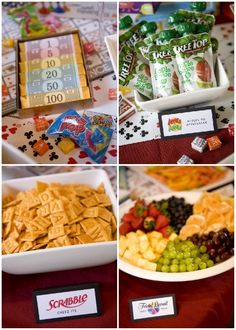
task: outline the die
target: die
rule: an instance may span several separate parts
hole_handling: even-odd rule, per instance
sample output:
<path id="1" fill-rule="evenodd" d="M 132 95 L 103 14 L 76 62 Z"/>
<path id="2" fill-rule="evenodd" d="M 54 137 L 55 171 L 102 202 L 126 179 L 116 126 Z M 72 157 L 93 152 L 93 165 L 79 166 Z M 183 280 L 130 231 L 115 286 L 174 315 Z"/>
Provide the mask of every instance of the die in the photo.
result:
<path id="1" fill-rule="evenodd" d="M 209 138 L 208 137 L 207 141 L 210 152 L 211 151 L 215 150 L 221 147 L 222 145 L 222 143 L 218 137 L 219 136 L 214 136 Z"/>
<path id="2" fill-rule="evenodd" d="M 34 118 L 34 123 L 36 131 L 38 132 L 46 130 L 49 126 L 49 124 L 45 117 L 41 117 L 41 118 L 37 116 L 35 117 Z"/>
<path id="3" fill-rule="evenodd" d="M 234 124 L 228 124 L 228 131 L 230 136 L 234 136 Z"/>
<path id="4" fill-rule="evenodd" d="M 14 39 L 6 38 L 8 39 L 4 39 L 2 42 L 3 46 L 7 48 L 14 48 L 15 44 L 15 43 Z"/>
<path id="5" fill-rule="evenodd" d="M 182 157 L 177 161 L 177 164 L 193 164 L 194 162 L 191 158 L 184 154 L 185 155 L 180 156 Z"/>
<path id="6" fill-rule="evenodd" d="M 40 156 L 44 155 L 49 149 L 49 148 L 48 144 L 44 142 L 44 141 L 40 139 L 40 140 L 37 141 L 33 146 L 33 150 L 37 152 Z"/>
<path id="7" fill-rule="evenodd" d="M 61 151 L 65 154 L 67 154 L 74 149 L 75 149 L 75 145 L 73 141 L 69 138 L 64 138 L 63 140 L 58 143 L 58 146 Z"/>
<path id="8" fill-rule="evenodd" d="M 117 98 L 117 89 L 115 88 L 111 88 L 108 90 L 108 94 L 109 100 L 116 100 Z"/>
<path id="9" fill-rule="evenodd" d="M 83 46 L 84 51 L 86 54 L 90 54 L 94 53 L 95 49 L 93 43 L 87 42 L 89 43 L 85 43 Z"/>
<path id="10" fill-rule="evenodd" d="M 191 145 L 192 149 L 193 149 L 197 151 L 202 153 L 204 149 L 205 149 L 207 145 L 207 141 L 205 139 L 198 137 L 194 137 L 196 138 L 192 141 Z"/>

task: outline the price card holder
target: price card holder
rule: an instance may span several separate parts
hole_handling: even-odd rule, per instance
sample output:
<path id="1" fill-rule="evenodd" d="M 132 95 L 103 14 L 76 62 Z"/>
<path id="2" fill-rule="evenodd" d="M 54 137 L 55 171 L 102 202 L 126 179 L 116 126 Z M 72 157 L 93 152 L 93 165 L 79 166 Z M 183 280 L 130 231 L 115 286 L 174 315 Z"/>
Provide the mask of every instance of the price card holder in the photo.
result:
<path id="1" fill-rule="evenodd" d="M 131 319 L 132 321 L 136 321 L 152 319 L 163 317 L 177 316 L 176 301 L 174 293 L 169 295 L 163 295 L 133 299 L 129 300 L 130 311 Z"/>
<path id="2" fill-rule="evenodd" d="M 160 112 L 158 113 L 160 128 L 161 138 L 166 139 L 171 138 L 175 138 L 189 136 L 204 133 L 212 133 L 217 131 L 215 108 L 214 106 L 210 106 L 206 107 L 202 107 L 194 108 L 196 107 L 191 107 Z"/>
<path id="3" fill-rule="evenodd" d="M 37 323 L 52 322 L 52 321 L 67 320 L 77 318 L 93 317 L 101 315 L 101 305 L 100 301 L 99 284 L 92 284 L 78 285 L 65 287 L 53 288 L 49 289 L 37 290 L 33 292 L 33 300 L 35 312 L 35 316 Z"/>
<path id="4" fill-rule="evenodd" d="M 91 85 L 89 81 L 84 53 L 79 31 L 75 30 L 34 38 L 21 39 L 17 40 L 16 51 L 16 100 L 17 110 L 21 117 L 30 117 L 41 114 L 49 113 L 54 114 L 63 112 L 70 107 L 75 107 L 79 104 L 86 104 L 91 107 L 92 105 L 93 94 Z M 76 88 L 72 89 L 73 81 L 64 81 L 64 86 L 65 88 L 64 93 L 61 86 L 62 82 L 60 79 L 60 68 L 52 68 L 48 66 L 54 65 L 56 66 L 58 59 L 52 54 L 53 58 L 45 58 L 40 73 L 38 69 L 34 71 L 34 77 L 36 82 L 33 87 L 30 80 L 27 88 L 34 89 L 34 93 L 29 96 L 30 103 L 37 103 L 41 104 L 44 102 L 47 104 L 36 106 L 26 107 L 22 106 L 21 98 L 22 90 L 20 86 L 20 62 L 21 64 L 20 55 L 20 44 L 29 41 L 38 41 L 42 46 L 44 39 L 48 40 L 70 35 L 77 35 L 79 40 L 79 46 L 81 50 L 81 55 L 72 53 L 71 56 L 75 56 L 77 59 L 76 69 L 74 64 L 65 64 L 64 66 L 65 76 L 70 70 L 71 74 L 72 80 L 81 79 L 84 75 L 86 78 L 80 81 L 81 88 L 79 90 Z M 54 85 L 47 84 L 44 75 L 50 75 L 54 78 Z M 41 85 L 43 80 L 43 89 L 47 88 L 48 94 L 39 93 L 37 83 Z M 89 95 L 83 92 L 86 85 L 89 91 Z M 79 97 L 76 100 L 75 95 L 79 95 L 82 92 L 83 98 Z M 53 92 L 55 85 L 57 88 L 58 92 Z M 41 52 L 43 57 L 45 57 L 44 53 L 43 49 Z M 70 93 L 66 92 L 68 90 L 72 91 Z M 35 59 L 31 64 L 35 63 Z M 54 76 L 57 72 L 57 77 Z M 44 68 L 46 65 L 47 69 Z"/>

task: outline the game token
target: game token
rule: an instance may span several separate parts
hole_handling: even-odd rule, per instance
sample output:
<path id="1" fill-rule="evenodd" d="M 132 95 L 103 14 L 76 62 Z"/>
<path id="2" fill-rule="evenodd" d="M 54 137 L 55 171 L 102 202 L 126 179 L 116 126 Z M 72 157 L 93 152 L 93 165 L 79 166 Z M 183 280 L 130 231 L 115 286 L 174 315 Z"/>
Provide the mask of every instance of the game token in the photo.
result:
<path id="1" fill-rule="evenodd" d="M 181 157 L 177 162 L 177 164 L 193 164 L 194 162 L 193 160 L 186 155 L 182 155 Z"/>
<path id="2" fill-rule="evenodd" d="M 198 137 L 197 137 L 192 141 L 191 145 L 192 149 L 196 150 L 197 151 L 202 153 L 204 149 L 205 149 L 207 145 L 207 141 L 205 139 Z"/>
<path id="3" fill-rule="evenodd" d="M 75 145 L 73 141 L 69 138 L 64 138 L 63 140 L 58 143 L 58 146 L 61 151 L 65 154 L 67 154 L 74 149 L 75 149 Z"/>
<path id="4" fill-rule="evenodd" d="M 41 118 L 37 116 L 36 116 L 32 119 L 34 119 L 35 128 L 37 132 L 43 131 L 47 129 L 49 126 L 49 124 L 45 117 L 41 117 Z"/>
<path id="5" fill-rule="evenodd" d="M 234 136 L 234 124 L 228 124 L 228 131 L 230 136 Z"/>
<path id="6" fill-rule="evenodd" d="M 218 137 L 219 136 L 214 136 L 209 138 L 208 137 L 207 141 L 210 152 L 211 151 L 215 150 L 221 147 L 222 145 L 222 143 Z"/>
<path id="7" fill-rule="evenodd" d="M 33 149 L 41 156 L 45 154 L 49 149 L 49 148 L 48 144 L 44 142 L 44 141 L 40 139 L 41 140 L 39 140 L 33 145 Z"/>
<path id="8" fill-rule="evenodd" d="M 92 54 L 95 50 L 93 43 L 87 42 L 89 43 L 86 43 L 83 45 L 84 51 L 86 54 Z"/>
<path id="9" fill-rule="evenodd" d="M 110 88 L 108 91 L 109 100 L 116 100 L 117 98 L 117 89 L 115 88 Z"/>

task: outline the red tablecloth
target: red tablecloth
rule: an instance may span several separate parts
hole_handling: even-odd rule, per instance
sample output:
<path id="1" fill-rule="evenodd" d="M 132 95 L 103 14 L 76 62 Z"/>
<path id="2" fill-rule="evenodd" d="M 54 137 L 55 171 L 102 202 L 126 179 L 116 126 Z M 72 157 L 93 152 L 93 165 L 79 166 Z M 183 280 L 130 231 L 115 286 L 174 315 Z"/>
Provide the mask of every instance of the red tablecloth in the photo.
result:
<path id="1" fill-rule="evenodd" d="M 228 326 L 231 320 L 233 311 L 234 293 L 234 271 L 231 270 L 222 274 L 206 279 L 196 281 L 180 282 L 160 282 L 152 281 L 136 278 L 120 271 L 120 297 L 119 301 L 120 305 L 119 309 L 120 313 L 120 327 L 123 328 L 196 328 L 223 328 Z M 178 313 L 176 317 L 168 317 L 150 320 L 145 320 L 133 322 L 130 320 L 129 305 L 129 299 L 139 298 L 158 295 L 164 295 L 166 294 L 175 294 Z"/>
<path id="2" fill-rule="evenodd" d="M 116 287 L 117 271 L 116 262 L 103 266 L 74 270 L 39 274 L 27 275 L 11 275 L 3 272 L 2 285 L 3 292 L 2 305 L 2 328 L 9 328 L 83 328 L 116 328 L 117 322 L 117 291 Z M 102 315 L 98 317 L 84 318 L 46 323 L 37 324 L 35 320 L 32 299 L 32 292 L 36 289 L 42 289 L 47 288 L 81 284 L 84 283 L 99 283 L 100 287 Z"/>
<path id="3" fill-rule="evenodd" d="M 139 143 L 132 144 L 120 147 L 119 160 L 119 164 L 176 164 L 178 159 L 184 154 L 185 154 L 192 158 L 196 164 L 214 164 L 219 162 L 234 152 L 234 138 L 230 136 L 227 129 L 222 129 L 216 133 L 222 142 L 222 147 L 216 150 L 210 152 L 208 148 L 202 153 L 199 153 L 191 148 L 191 143 L 194 138 L 193 136 L 189 137 L 174 139 L 168 139 L 164 140 L 160 139 Z M 210 135 L 198 135 L 204 138 L 208 138 L 216 134 L 212 134 Z"/>

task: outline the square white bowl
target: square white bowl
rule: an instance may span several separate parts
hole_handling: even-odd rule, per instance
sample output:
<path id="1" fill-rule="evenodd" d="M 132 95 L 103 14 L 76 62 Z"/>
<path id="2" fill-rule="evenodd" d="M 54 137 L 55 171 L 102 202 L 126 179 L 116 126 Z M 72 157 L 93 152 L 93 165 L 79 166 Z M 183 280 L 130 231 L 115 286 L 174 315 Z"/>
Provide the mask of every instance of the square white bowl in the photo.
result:
<path id="1" fill-rule="evenodd" d="M 201 89 L 194 91 L 166 97 L 158 98 L 159 99 L 148 100 L 142 95 L 138 92 L 134 90 L 134 95 L 136 104 L 146 111 L 155 112 L 159 112 L 170 109 L 184 107 L 191 105 L 207 102 L 215 99 L 224 95 L 229 87 L 229 81 L 227 75 L 221 62 L 219 58 L 217 58 L 216 69 L 216 78 L 218 85 L 217 87 L 209 88 L 205 89 Z"/>
<path id="2" fill-rule="evenodd" d="M 113 67 L 115 73 L 117 76 L 117 34 L 112 34 L 114 35 L 105 36 L 105 38 L 104 38 L 108 51 Z"/>
<path id="3" fill-rule="evenodd" d="M 15 274 L 29 274 L 74 269 L 96 266 L 106 264 L 116 260 L 117 256 L 117 241 L 112 241 L 110 242 L 106 242 L 86 244 L 68 246 L 64 247 L 43 249 L 12 254 L 2 256 L 2 270 L 8 273 Z M 115 216 L 117 215 L 116 202 L 116 198 L 107 174 L 104 170 L 97 169 L 99 170 L 89 170 L 78 172 L 65 173 L 17 179 L 4 181 L 2 185 L 2 191 L 3 197 L 10 194 L 13 195 L 20 191 L 25 191 L 34 188 L 36 181 L 48 182 L 49 183 L 55 182 L 65 184 L 74 184 L 78 183 L 83 184 L 88 184 L 92 187 L 96 188 L 101 183 L 103 183 L 107 194 L 111 200 Z"/>

